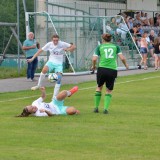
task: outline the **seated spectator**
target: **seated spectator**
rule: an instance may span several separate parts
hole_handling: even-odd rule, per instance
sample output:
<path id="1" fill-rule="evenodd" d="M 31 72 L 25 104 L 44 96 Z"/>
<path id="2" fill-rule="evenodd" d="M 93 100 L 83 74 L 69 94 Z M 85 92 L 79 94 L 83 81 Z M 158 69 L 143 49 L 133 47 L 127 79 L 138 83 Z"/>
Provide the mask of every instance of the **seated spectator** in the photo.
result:
<path id="1" fill-rule="evenodd" d="M 130 17 L 127 24 L 129 29 L 129 30 L 133 28 L 133 21 L 132 17 Z"/>
<path id="2" fill-rule="evenodd" d="M 127 32 L 128 32 L 128 28 L 125 22 L 121 22 L 123 23 L 120 23 L 118 29 L 117 27 L 117 31 L 116 29 L 118 36 L 120 34 L 122 39 L 125 40 Z"/>
<path id="3" fill-rule="evenodd" d="M 146 13 L 144 13 L 144 19 L 143 17 L 144 21 L 143 19 L 143 25 L 146 26 L 150 26 L 150 22 L 148 16 L 148 14 Z"/>
<path id="4" fill-rule="evenodd" d="M 160 26 L 160 15 L 158 15 L 156 23 L 156 26 Z"/>
<path id="5" fill-rule="evenodd" d="M 114 30 L 115 30 L 119 27 L 118 26 L 116 22 L 116 18 L 114 17 L 113 17 L 111 19 L 110 27 Z"/>
<path id="6" fill-rule="evenodd" d="M 130 29 L 131 34 L 135 36 L 141 36 L 140 32 L 139 31 L 138 25 L 134 25 L 132 29 Z"/>
<path id="7" fill-rule="evenodd" d="M 144 32 L 142 28 L 142 25 L 141 24 L 137 24 L 138 30 L 140 34 L 141 37 Z"/>
<path id="8" fill-rule="evenodd" d="M 143 21 L 141 20 L 141 16 L 140 12 L 136 12 L 135 20 L 133 22 L 134 25 L 141 24 L 143 25 Z"/>
<path id="9" fill-rule="evenodd" d="M 157 13 L 156 12 L 154 19 L 154 24 L 156 27 L 157 23 L 157 19 L 159 14 Z"/>

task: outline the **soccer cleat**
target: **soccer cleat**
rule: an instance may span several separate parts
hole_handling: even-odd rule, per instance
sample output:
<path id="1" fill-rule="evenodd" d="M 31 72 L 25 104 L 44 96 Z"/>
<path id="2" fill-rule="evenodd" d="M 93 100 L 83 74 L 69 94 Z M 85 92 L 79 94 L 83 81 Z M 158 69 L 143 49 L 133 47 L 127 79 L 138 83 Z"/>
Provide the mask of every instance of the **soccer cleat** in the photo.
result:
<path id="1" fill-rule="evenodd" d="M 108 110 L 105 109 L 103 112 L 104 114 L 108 114 L 109 113 Z"/>
<path id="2" fill-rule="evenodd" d="M 97 113 L 99 112 L 98 108 L 94 108 L 94 112 Z"/>
<path id="3" fill-rule="evenodd" d="M 31 87 L 32 92 L 33 91 L 36 90 L 40 88 L 39 86 L 35 86 Z"/>
<path id="4" fill-rule="evenodd" d="M 68 91 L 72 94 L 69 96 L 69 97 L 78 91 L 78 86 L 74 86 L 73 88 Z"/>

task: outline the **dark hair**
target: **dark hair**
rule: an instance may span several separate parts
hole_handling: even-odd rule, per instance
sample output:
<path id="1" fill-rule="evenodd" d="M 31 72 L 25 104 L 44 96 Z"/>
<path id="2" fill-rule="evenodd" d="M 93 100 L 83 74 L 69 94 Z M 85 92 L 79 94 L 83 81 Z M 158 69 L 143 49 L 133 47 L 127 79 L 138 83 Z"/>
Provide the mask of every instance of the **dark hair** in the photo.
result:
<path id="1" fill-rule="evenodd" d="M 59 40 L 59 36 L 56 34 L 55 33 L 52 37 L 52 40 L 54 38 L 58 38 Z"/>
<path id="2" fill-rule="evenodd" d="M 20 115 L 16 116 L 17 117 L 27 117 L 31 114 L 26 107 L 25 107 Z"/>
<path id="3" fill-rule="evenodd" d="M 112 37 L 111 34 L 107 33 L 102 35 L 102 39 L 107 42 L 110 42 Z"/>
<path id="4" fill-rule="evenodd" d="M 36 42 L 36 46 L 39 50 L 40 48 L 40 43 L 38 42 Z"/>

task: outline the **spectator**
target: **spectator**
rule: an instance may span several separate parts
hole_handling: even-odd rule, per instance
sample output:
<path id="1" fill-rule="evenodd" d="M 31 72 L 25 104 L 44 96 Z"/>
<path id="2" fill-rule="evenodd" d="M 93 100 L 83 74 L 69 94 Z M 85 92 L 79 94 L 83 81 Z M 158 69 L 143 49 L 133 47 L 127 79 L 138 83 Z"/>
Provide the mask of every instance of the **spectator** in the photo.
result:
<path id="1" fill-rule="evenodd" d="M 133 19 L 130 17 L 127 24 L 130 31 L 133 27 Z"/>
<path id="2" fill-rule="evenodd" d="M 157 13 L 156 12 L 154 19 L 154 24 L 156 27 L 157 23 L 157 19 L 159 14 Z"/>
<path id="3" fill-rule="evenodd" d="M 142 59 L 140 63 L 140 67 L 142 64 L 143 62 L 144 64 L 144 70 L 147 70 L 147 56 L 148 48 L 148 44 L 146 39 L 148 35 L 146 32 L 144 32 L 140 41 L 140 52 L 142 55 Z"/>
<path id="4" fill-rule="evenodd" d="M 160 62 L 160 40 L 158 37 L 156 39 L 155 37 L 154 44 L 155 52 L 154 50 L 155 61 L 155 70 L 157 70 L 159 66 Z"/>
<path id="5" fill-rule="evenodd" d="M 36 39 L 35 41 L 33 32 L 29 32 L 28 35 L 28 39 L 27 39 L 24 41 L 22 49 L 25 50 L 26 56 L 27 59 L 31 59 L 35 54 L 38 50 L 37 46 L 36 45 Z M 27 62 L 28 66 L 27 67 L 27 77 L 28 81 L 35 81 L 34 77 L 35 71 L 37 67 L 38 62 L 38 58 L 35 58 L 31 63 Z"/>
<path id="6" fill-rule="evenodd" d="M 112 17 L 111 20 L 110 27 L 115 31 L 118 27 L 118 25 L 117 25 L 115 17 Z"/>
<path id="7" fill-rule="evenodd" d="M 142 25 L 141 24 L 137 24 L 137 27 L 141 37 L 144 32 L 142 28 Z"/>
<path id="8" fill-rule="evenodd" d="M 135 24 L 133 25 L 142 24 L 143 24 L 143 21 L 141 20 L 141 16 L 140 12 L 136 12 L 136 14 L 135 19 L 133 23 Z"/>
<path id="9" fill-rule="evenodd" d="M 144 21 L 143 19 L 144 26 L 150 26 L 150 22 L 148 16 L 148 14 L 146 13 L 144 13 Z"/>
<path id="10" fill-rule="evenodd" d="M 158 15 L 157 19 L 156 26 L 160 26 L 160 15 Z"/>
<path id="11" fill-rule="evenodd" d="M 125 22 L 123 22 L 119 24 L 119 28 L 117 28 L 116 32 L 117 30 L 117 34 L 120 34 L 122 39 L 125 40 L 127 32 L 128 32 L 128 28 Z"/>
<path id="12" fill-rule="evenodd" d="M 141 36 L 141 35 L 139 31 L 138 25 L 134 25 L 132 29 L 130 29 L 130 32 L 133 34 L 131 35 L 137 36 Z"/>
<path id="13" fill-rule="evenodd" d="M 152 31 L 151 29 L 150 34 L 148 38 L 149 46 L 148 48 L 150 53 L 153 58 L 154 58 L 154 40 L 156 36 L 155 37 L 155 33 L 153 29 Z"/>

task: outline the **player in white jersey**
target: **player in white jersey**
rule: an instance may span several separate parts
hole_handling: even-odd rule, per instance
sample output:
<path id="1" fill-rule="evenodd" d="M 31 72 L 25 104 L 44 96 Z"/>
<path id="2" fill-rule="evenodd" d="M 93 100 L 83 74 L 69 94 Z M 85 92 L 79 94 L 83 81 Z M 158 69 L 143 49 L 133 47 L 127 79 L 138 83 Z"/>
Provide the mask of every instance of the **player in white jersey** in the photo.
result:
<path id="1" fill-rule="evenodd" d="M 43 68 L 39 78 L 38 83 L 37 85 L 31 88 L 31 90 L 35 90 L 41 87 L 42 86 L 42 82 L 45 78 L 45 76 L 48 71 L 51 72 L 53 70 L 55 70 L 55 72 L 58 76 L 58 79 L 55 85 L 54 92 L 54 96 L 56 96 L 59 92 L 60 87 L 61 85 L 61 81 L 63 69 L 63 56 L 66 50 L 67 51 L 73 52 L 76 47 L 75 46 L 65 42 L 59 40 L 59 36 L 57 35 L 53 35 L 52 37 L 52 41 L 47 43 L 45 46 L 38 50 L 38 51 L 32 58 L 28 60 L 28 62 L 32 62 L 41 52 L 45 51 L 49 51 L 50 53 L 49 59 L 48 61 Z"/>
<path id="2" fill-rule="evenodd" d="M 70 115 L 79 114 L 79 111 L 73 107 L 70 107 L 64 106 L 64 99 L 67 97 L 69 97 L 73 94 L 78 91 L 78 87 L 76 86 L 69 90 L 70 91 L 65 90 L 61 91 L 56 97 L 54 97 L 50 103 L 43 102 L 46 97 L 46 95 L 45 88 L 43 87 L 40 88 L 42 94 L 41 97 L 34 101 L 32 104 L 25 107 L 22 112 L 18 117 L 28 117 L 29 115 L 36 116 L 45 116 L 62 115 Z"/>

